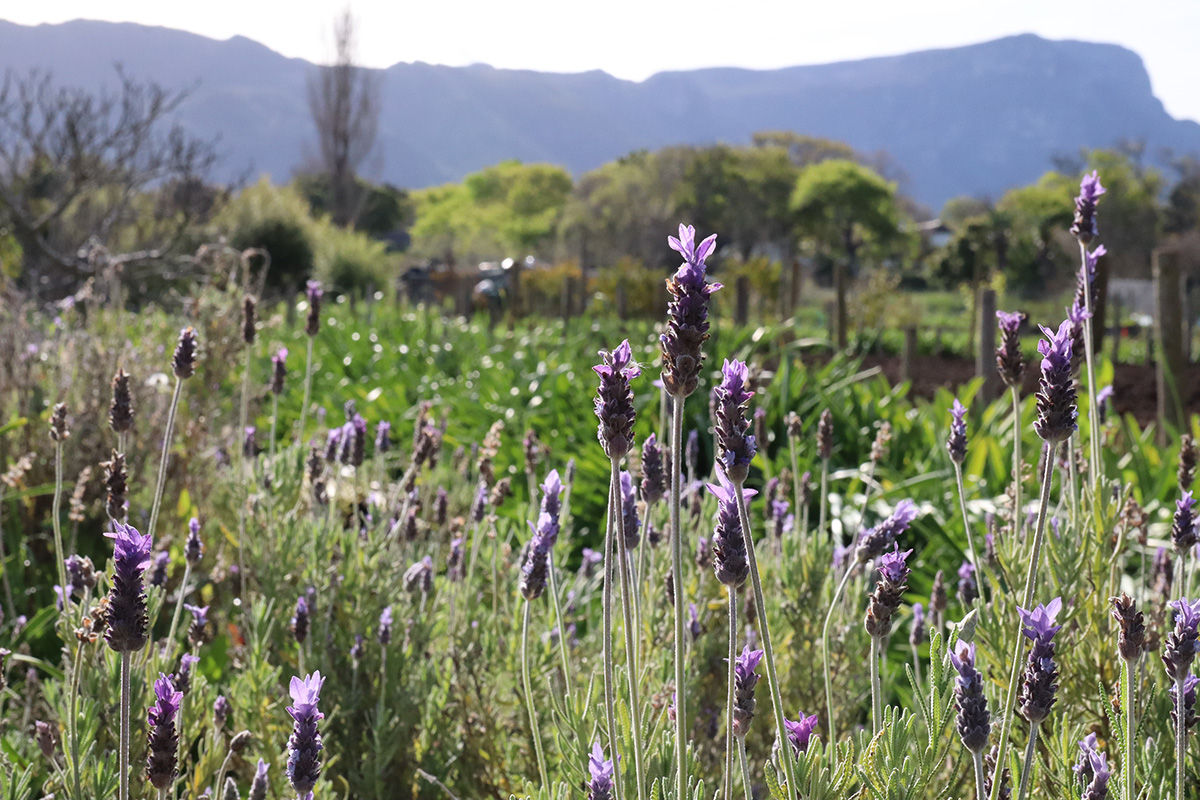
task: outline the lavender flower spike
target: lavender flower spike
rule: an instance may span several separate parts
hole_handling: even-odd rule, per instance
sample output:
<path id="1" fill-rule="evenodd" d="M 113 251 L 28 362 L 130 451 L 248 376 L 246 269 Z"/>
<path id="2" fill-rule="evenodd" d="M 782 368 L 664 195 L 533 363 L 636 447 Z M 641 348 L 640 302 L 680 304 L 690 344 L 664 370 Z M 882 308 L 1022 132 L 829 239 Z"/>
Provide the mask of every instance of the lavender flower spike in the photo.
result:
<path id="1" fill-rule="evenodd" d="M 269 787 L 267 775 L 269 765 L 260 758 L 258 761 L 255 773 L 248 796 L 248 800 L 266 800 Z"/>
<path id="2" fill-rule="evenodd" d="M 625 547 L 629 550 L 637 547 L 640 539 L 640 533 L 639 529 L 640 521 L 638 517 L 636 492 L 632 476 L 629 472 L 622 470 L 619 476 Z"/>
<path id="3" fill-rule="evenodd" d="M 1088 756 L 1092 778 L 1085 788 L 1081 796 L 1081 800 L 1107 800 L 1107 785 L 1111 776 L 1111 771 L 1108 765 L 1105 755 L 1097 751 L 1093 750 Z"/>
<path id="4" fill-rule="evenodd" d="M 614 351 L 600 351 L 602 363 L 592 368 L 600 378 L 598 394 L 594 402 L 595 413 L 599 421 L 598 438 L 606 454 L 610 459 L 617 460 L 625 456 L 633 444 L 633 425 L 636 417 L 633 402 L 633 393 L 629 383 L 640 374 L 641 370 L 632 357 L 632 353 L 628 340 L 624 340 Z"/>
<path id="5" fill-rule="evenodd" d="M 806 716 L 802 712 L 797 721 L 784 719 L 783 723 L 794 754 L 798 755 L 805 752 L 809 745 L 811 737 L 817 726 L 818 720 L 817 715 Z"/>
<path id="6" fill-rule="evenodd" d="M 947 447 L 951 460 L 956 464 L 961 465 L 965 460 L 967 448 L 967 431 L 965 417 L 968 409 L 955 397 L 951 410 L 952 422 L 947 443 Z"/>
<path id="7" fill-rule="evenodd" d="M 381 646 L 386 646 L 390 643 L 393 623 L 393 617 L 392 608 L 389 604 L 381 613 L 379 619 L 377 635 L 378 640 Z"/>
<path id="8" fill-rule="evenodd" d="M 311 337 L 316 336 L 320 328 L 320 309 L 323 292 L 320 282 L 315 280 L 308 280 L 306 287 L 306 293 L 308 308 L 305 331 L 307 335 Z"/>
<path id="9" fill-rule="evenodd" d="M 1176 682 L 1186 680 L 1190 667 L 1200 649 L 1198 641 L 1198 627 L 1200 627 L 1200 599 L 1190 603 L 1187 599 L 1180 599 L 1169 604 L 1176 612 L 1174 628 L 1167 636 L 1164 651 L 1161 657 L 1169 677 Z"/>
<path id="10" fill-rule="evenodd" d="M 1172 541 L 1176 552 L 1180 557 L 1186 557 L 1187 553 L 1200 539 L 1198 535 L 1195 508 L 1195 500 L 1191 491 L 1183 491 L 1176 505 L 1171 532 Z"/>
<path id="11" fill-rule="evenodd" d="M 1076 430 L 1077 411 L 1076 394 L 1072 373 L 1072 321 L 1068 319 L 1062 322 L 1056 333 L 1043 326 L 1042 330 L 1046 338 L 1038 342 L 1038 350 L 1043 356 L 1041 363 L 1041 375 L 1037 397 L 1037 418 L 1034 424 L 1036 432 L 1044 441 L 1054 444 L 1067 438 Z"/>
<path id="12" fill-rule="evenodd" d="M 596 741 L 589 756 L 588 767 L 590 778 L 587 786 L 588 800 L 612 800 L 614 787 L 614 766 L 612 760 L 606 760 L 599 741 Z"/>
<path id="13" fill-rule="evenodd" d="M 642 469 L 641 490 L 642 496 L 648 507 L 652 506 L 666 494 L 667 484 L 663 461 L 663 456 L 657 440 L 656 434 L 652 433 L 643 441 L 642 452 Z"/>
<path id="14" fill-rule="evenodd" d="M 320 775 L 321 766 L 320 753 L 323 748 L 317 724 L 324 716 L 318 709 L 319 696 L 324 680 L 319 671 L 303 678 L 292 676 L 289 691 L 293 704 L 285 709 L 294 721 L 293 730 L 288 743 L 289 754 L 286 769 L 289 781 L 301 799 L 309 797 Z"/>
<path id="15" fill-rule="evenodd" d="M 176 727 L 176 718 L 184 693 L 176 690 L 168 676 L 161 674 L 154 683 L 155 701 L 148 711 L 148 731 L 146 777 L 155 788 L 162 789 L 169 786 L 175 777 L 178 742 Z"/>
<path id="16" fill-rule="evenodd" d="M 735 661 L 734 673 L 733 735 L 743 739 L 749 731 L 756 707 L 754 693 L 759 677 L 756 670 L 763 656 L 763 650 L 752 650 L 748 643 Z"/>
<path id="17" fill-rule="evenodd" d="M 660 337 L 663 360 L 663 384 L 668 394 L 677 399 L 684 399 L 695 391 L 703 361 L 702 345 L 708 337 L 709 324 L 708 317 L 710 295 L 721 288 L 721 283 L 706 283 L 706 260 L 716 248 L 716 234 L 710 235 L 696 246 L 693 226 L 680 224 L 678 238 L 668 237 L 668 245 L 683 256 L 684 261 L 667 283 L 669 294 L 667 331 Z"/>
<path id="18" fill-rule="evenodd" d="M 1026 317 L 1023 312 L 1013 312 L 997 311 L 996 315 L 1001 335 L 1001 341 L 996 352 L 997 371 L 1005 384 L 1010 387 L 1019 387 L 1022 382 L 1026 364 L 1021 348 L 1020 335 L 1020 328 Z"/>
<path id="19" fill-rule="evenodd" d="M 748 552 L 740 520 L 736 493 L 740 489 L 726 479 L 724 473 L 717 471 L 721 481 L 720 485 L 708 484 L 707 489 L 718 499 L 718 509 L 712 542 L 713 568 L 719 582 L 734 590 L 744 584 L 749 575 Z M 744 499 L 748 500 L 757 493 L 752 489 L 741 489 Z"/>
<path id="20" fill-rule="evenodd" d="M 108 598 L 109 602 L 105 639 L 111 649 L 117 652 L 129 652 L 139 650 L 147 643 L 147 604 L 143 581 L 144 574 L 149 564 L 152 544 L 150 534 L 143 535 L 131 526 L 112 519 L 113 531 L 103 535 L 114 540 L 114 573 Z"/>
<path id="21" fill-rule="evenodd" d="M 879 570 L 880 577 L 870 598 L 864 624 L 867 631 L 872 637 L 879 639 L 886 638 L 892 631 L 893 619 L 901 604 L 904 592 L 908 589 L 907 580 L 912 571 L 907 566 L 907 558 L 912 554 L 913 550 L 899 551 L 898 545 L 894 545 L 893 552 L 885 553 L 879 560 Z"/>
<path id="22" fill-rule="evenodd" d="M 856 563 L 864 564 L 882 555 L 910 525 L 917 515 L 917 508 L 911 500 L 906 499 L 899 502 L 889 517 L 872 528 L 864 530 L 860 535 L 855 552 Z"/>
<path id="23" fill-rule="evenodd" d="M 286 347 L 281 347 L 272 357 L 273 372 L 272 374 L 271 391 L 274 395 L 278 396 L 282 394 L 284 390 L 287 372 L 286 363 L 288 352 Z"/>
<path id="24" fill-rule="evenodd" d="M 1062 608 L 1062 598 L 1054 598 L 1050 603 L 1038 606 L 1031 611 L 1018 608 L 1023 625 L 1022 633 L 1033 642 L 1018 699 L 1018 710 L 1025 719 L 1034 725 L 1047 717 L 1056 700 L 1058 670 L 1055 661 L 1055 648 L 1054 637 L 1061 628 L 1056 619 Z"/>
<path id="25" fill-rule="evenodd" d="M 744 362 L 736 360 L 725 360 L 722 369 L 722 381 L 715 389 L 716 405 L 715 425 L 718 453 L 717 457 L 732 482 L 739 485 L 745 481 L 757 447 L 756 439 L 750 432 L 750 423 L 746 417 L 748 403 L 754 393 L 747 388 L 748 378 L 748 367 Z"/>
<path id="26" fill-rule="evenodd" d="M 975 665 L 975 647 L 973 643 L 962 645 L 957 652 L 950 655 L 951 664 L 959 674 L 954 691 L 956 707 L 958 711 L 957 729 L 965 747 L 972 753 L 980 753 L 986 748 L 990 730 L 990 717 L 983 689 L 983 679 Z"/>
<path id="27" fill-rule="evenodd" d="M 197 518 L 194 517 L 189 520 L 189 531 L 184 548 L 185 558 L 188 564 L 194 567 L 202 560 L 205 551 L 205 547 L 203 541 L 200 537 L 201 524 Z"/>
<path id="28" fill-rule="evenodd" d="M 1079 241 L 1085 245 L 1089 243 L 1099 234 L 1096 216 L 1096 207 L 1100 197 L 1106 194 L 1106 189 L 1102 186 L 1097 171 L 1093 170 L 1090 174 L 1084 176 L 1081 181 L 1080 188 L 1080 193 L 1075 199 L 1075 214 L 1071 232 Z"/>
<path id="29" fill-rule="evenodd" d="M 543 594 L 548 577 L 549 561 L 549 554 L 556 542 L 560 529 L 561 496 L 564 488 L 557 470 L 551 470 L 542 485 L 542 497 L 537 524 L 530 523 L 532 535 L 521 571 L 520 588 L 523 596 L 530 600 L 535 599 Z"/>

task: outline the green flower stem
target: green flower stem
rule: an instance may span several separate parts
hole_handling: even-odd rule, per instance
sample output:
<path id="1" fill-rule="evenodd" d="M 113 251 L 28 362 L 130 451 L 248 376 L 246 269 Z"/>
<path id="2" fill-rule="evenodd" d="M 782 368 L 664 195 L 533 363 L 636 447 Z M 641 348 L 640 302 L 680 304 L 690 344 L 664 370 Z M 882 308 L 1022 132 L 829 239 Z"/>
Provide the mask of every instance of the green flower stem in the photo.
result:
<path id="1" fill-rule="evenodd" d="M 303 400 L 297 432 L 297 441 L 302 443 L 311 397 L 311 390 L 313 371 L 313 337 L 308 335 L 307 342 Z"/>
<path id="2" fill-rule="evenodd" d="M 751 779 L 746 756 L 744 738 L 739 737 L 737 740 L 737 746 L 742 777 L 744 797 L 751 798 Z"/>
<path id="3" fill-rule="evenodd" d="M 612 646 L 612 597 L 613 565 L 612 561 L 614 513 L 617 500 L 610 480 L 607 512 L 608 516 L 604 541 L 604 549 L 602 601 L 603 614 L 602 631 L 602 654 L 604 669 L 604 700 L 608 737 L 614 765 L 619 764 L 619 742 L 615 712 L 614 672 Z M 614 781 L 614 800 L 620 800 L 624 793 L 623 782 L 618 774 Z"/>
<path id="4" fill-rule="evenodd" d="M 130 730 L 131 698 L 130 674 L 131 666 L 131 653 L 127 651 L 121 653 L 120 666 L 121 703 L 120 708 L 119 757 L 119 800 L 129 800 L 129 768 Z"/>
<path id="5" fill-rule="evenodd" d="M 829 633 L 832 617 L 851 576 L 854 564 L 850 563 L 847 567 L 830 603 L 823 625 L 821 645 L 823 664 L 823 670 L 826 705 L 826 720 L 829 732 L 829 740 L 832 745 L 837 741 L 833 709 L 831 674 L 829 662 Z"/>
<path id="6" fill-rule="evenodd" d="M 566 693 L 569 703 L 573 693 L 571 680 L 569 660 L 567 652 L 565 620 L 562 613 L 552 550 L 548 555 L 549 586 L 553 604 L 558 632 L 559 647 Z"/>
<path id="7" fill-rule="evenodd" d="M 1053 475 L 1054 459 L 1057 443 L 1049 443 L 1043 471 L 1040 501 L 1034 537 L 1032 544 L 1027 574 L 1020 607 L 1031 609 L 1036 582 L 1042 546 L 1044 541 L 1045 525 L 1050 497 L 1051 480 Z M 1001 726 L 996 759 L 997 769 L 1003 769 L 1016 699 L 1023 645 L 1020 620 L 1018 619 L 1004 708 L 1001 718 Z M 989 800 L 998 800 L 1001 781 L 995 780 Z"/>
<path id="8" fill-rule="evenodd" d="M 78 716 L 79 675 L 81 669 L 84 646 L 84 642 L 78 641 L 71 675 L 70 692 L 70 706 L 68 724 L 68 732 L 71 755 L 74 791 L 73 800 L 82 800 L 79 753 Z"/>
<path id="9" fill-rule="evenodd" d="M 1086 367 L 1088 379 L 1089 425 L 1089 433 L 1091 457 L 1091 474 L 1093 485 L 1093 502 L 1100 503 L 1103 464 L 1101 456 L 1099 419 L 1098 412 L 1092 315 L 1094 311 L 1092 306 L 1090 286 L 1088 291 L 1083 292 L 1085 309 L 1087 313 L 1084 323 L 1084 336 Z M 1081 240 L 1079 244 L 1081 259 L 1081 269 L 1086 277 L 1087 247 Z"/>
<path id="10" fill-rule="evenodd" d="M 797 797 L 797 789 L 794 777 L 793 757 L 783 721 L 784 715 L 779 681 L 777 675 L 762 586 L 755 551 L 755 547 L 744 497 L 742 491 L 742 485 L 739 481 L 734 488 L 743 535 L 745 540 L 758 620 L 763 643 L 764 657 L 778 740 L 781 744 L 781 756 L 787 781 L 787 797 Z"/>
<path id="11" fill-rule="evenodd" d="M 675 707 L 676 797 L 682 800 L 686 797 L 688 787 L 687 776 L 686 730 L 685 724 L 686 700 L 683 690 L 684 680 L 684 637 L 682 561 L 682 533 L 680 517 L 681 488 L 680 479 L 680 468 L 683 462 L 682 423 L 684 398 L 672 397 L 671 440 L 672 455 L 671 464 L 670 509 L 672 576 L 674 591 L 674 671 L 676 700 Z"/>
<path id="12" fill-rule="evenodd" d="M 965 492 L 961 464 L 954 462 L 956 480 L 959 505 L 970 552 L 970 562 L 974 571 L 978 587 L 977 600 L 978 604 L 984 604 L 984 584 L 983 575 L 979 568 L 978 551 L 974 543 L 971 525 L 969 519 L 965 499 Z"/>
<path id="13" fill-rule="evenodd" d="M 1175 800 L 1184 800 L 1184 781 L 1187 731 L 1186 724 L 1184 683 L 1183 678 L 1179 678 L 1175 682 L 1176 695 L 1175 700 L 1176 722 L 1175 763 L 1176 768 L 1175 793 Z"/>
<path id="14" fill-rule="evenodd" d="M 819 520 L 818 535 L 826 533 L 828 497 L 828 483 L 829 459 L 822 459 L 822 464 L 819 515 Z"/>
<path id="15" fill-rule="evenodd" d="M 883 715 L 882 690 L 880 676 L 880 663 L 882 639 L 872 635 L 870 649 L 870 672 L 872 707 L 872 733 L 876 734 L 882 729 Z"/>
<path id="16" fill-rule="evenodd" d="M 166 425 L 164 432 L 159 467 L 149 525 L 147 532 L 152 540 L 156 530 L 157 522 L 163 494 L 170 451 L 177 411 L 182 389 L 182 379 L 177 376 L 169 409 Z"/>
<path id="17" fill-rule="evenodd" d="M 191 563 L 185 560 L 185 570 L 181 584 L 179 589 L 179 593 L 173 614 L 168 636 L 166 642 L 167 647 L 173 648 L 182 610 L 187 593 L 191 570 Z"/>
<path id="18" fill-rule="evenodd" d="M 1123 776 L 1123 786 L 1125 800 L 1134 800 L 1136 793 L 1134 787 L 1135 762 L 1134 747 L 1135 717 L 1134 700 L 1134 669 L 1136 661 L 1127 661 L 1121 658 L 1121 679 L 1123 683 L 1123 695 L 1121 700 L 1125 716 L 1123 744 L 1124 751 Z"/>
<path id="19" fill-rule="evenodd" d="M 52 522 L 55 544 L 56 563 L 59 579 L 59 585 L 63 595 L 63 614 L 66 614 L 69 606 L 68 597 L 69 588 L 67 583 L 62 539 L 61 518 L 61 501 L 63 485 L 63 444 L 61 440 L 55 440 L 55 489 L 53 499 Z"/>
<path id="20" fill-rule="evenodd" d="M 625 542 L 624 517 L 620 496 L 619 466 L 617 459 L 611 459 L 610 493 L 613 498 L 612 510 L 614 535 L 618 550 L 618 568 L 620 573 L 623 621 L 627 663 L 627 677 L 629 697 L 634 769 L 637 782 L 637 792 L 639 800 L 645 800 L 645 783 L 642 764 L 641 725 L 641 709 L 638 693 L 639 672 L 634 637 L 632 583 L 629 575 L 631 563 Z"/>
<path id="21" fill-rule="evenodd" d="M 542 790 L 547 791 L 550 785 L 547 775 L 536 712 L 534 706 L 532 690 L 529 674 L 528 643 L 528 633 L 530 614 L 530 601 L 525 598 L 522 628 L 521 650 L 522 678 L 531 731 Z"/>
<path id="22" fill-rule="evenodd" d="M 1031 723 L 1029 735 L 1022 765 L 1020 784 L 1018 794 L 1018 800 L 1026 800 L 1030 786 L 1037 741 L 1040 723 Z"/>
<path id="23" fill-rule="evenodd" d="M 798 470 L 798 462 L 796 442 L 796 437 L 788 436 L 789 453 L 793 484 L 793 508 L 797 514 L 801 514 L 801 487 L 800 474 Z M 802 550 L 806 548 L 807 530 L 806 519 L 801 526 L 800 537 L 800 545 Z"/>
<path id="24" fill-rule="evenodd" d="M 734 716 L 735 662 L 737 655 L 736 645 L 737 641 L 737 595 L 733 587 L 728 587 L 729 645 L 727 668 L 728 677 L 727 686 L 727 721 L 726 744 L 726 761 L 722 796 L 722 800 L 727 800 L 732 797 L 735 740 L 734 733 Z"/>
<path id="25" fill-rule="evenodd" d="M 977 800 L 985 800 L 985 778 L 983 756 L 982 751 L 972 752 L 976 787 L 976 796 Z"/>

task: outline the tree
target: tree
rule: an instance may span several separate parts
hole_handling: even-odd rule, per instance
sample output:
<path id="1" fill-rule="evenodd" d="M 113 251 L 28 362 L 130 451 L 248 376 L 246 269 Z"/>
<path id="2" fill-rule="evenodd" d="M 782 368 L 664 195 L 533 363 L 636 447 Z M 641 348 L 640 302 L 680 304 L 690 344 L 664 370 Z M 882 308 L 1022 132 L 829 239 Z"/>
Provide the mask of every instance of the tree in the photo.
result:
<path id="1" fill-rule="evenodd" d="M 799 174 L 791 199 L 791 207 L 797 231 L 831 254 L 839 250 L 844 257 L 834 260 L 834 280 L 837 299 L 835 326 L 838 348 L 846 348 L 846 277 L 857 269 L 859 253 L 865 245 L 888 243 L 899 235 L 899 216 L 894 185 L 860 164 L 842 159 L 832 159 L 804 168 Z"/>
<path id="2" fill-rule="evenodd" d="M 156 264 L 179 250 L 196 223 L 211 211 L 218 193 L 204 181 L 216 158 L 212 144 L 189 136 L 168 120 L 187 94 L 136 81 L 117 70 L 118 89 L 95 92 L 55 85 L 49 74 L 36 71 L 20 76 L 8 71 L 0 84 L 0 229 L 6 229 L 22 251 L 23 278 L 29 286 L 54 293 L 70 291 L 81 279 L 101 271 L 114 276 L 128 269 Z"/>
<path id="3" fill-rule="evenodd" d="M 334 23 L 335 60 L 332 65 L 321 67 L 310 78 L 308 86 L 308 102 L 317 137 L 320 161 L 330 185 L 330 212 L 335 223 L 344 226 L 352 224 L 361 208 L 362 194 L 357 178 L 358 171 L 374 149 L 377 134 L 380 103 L 379 98 L 379 83 L 375 74 L 355 64 L 354 19 L 347 8 Z"/>

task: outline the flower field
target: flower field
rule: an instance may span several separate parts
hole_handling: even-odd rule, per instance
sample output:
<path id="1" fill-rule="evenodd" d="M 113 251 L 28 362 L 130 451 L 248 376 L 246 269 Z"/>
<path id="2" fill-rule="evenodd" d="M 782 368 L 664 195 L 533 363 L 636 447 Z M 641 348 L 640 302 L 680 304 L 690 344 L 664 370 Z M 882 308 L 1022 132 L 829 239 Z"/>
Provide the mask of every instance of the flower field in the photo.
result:
<path id="1" fill-rule="evenodd" d="M 337 297 L 311 282 L 302 298 L 260 302 L 262 279 L 239 260 L 184 299 L 139 311 L 81 301 L 50 318 L 20 305 L 0 311 L 0 544 L 0 798 L 617 798 L 880 798 L 1200 798 L 1200 756 L 1194 735 L 1200 550 L 1192 491 L 1200 450 L 1191 432 L 1143 425 L 1110 411 L 1112 365 L 1091 351 L 1091 276 L 1101 251 L 1104 187 L 1086 175 L 1075 208 L 1080 291 L 1061 319 L 1000 312 L 996 366 L 1006 389 L 989 403 L 978 380 L 920 400 L 847 354 L 816 357 L 791 322 L 741 328 L 708 311 L 717 284 L 705 263 L 719 241 L 684 226 L 665 243 L 680 256 L 661 323 L 607 319 L 495 321 Z M 1038 375 L 1037 393 L 1021 393 L 1027 371 Z"/>

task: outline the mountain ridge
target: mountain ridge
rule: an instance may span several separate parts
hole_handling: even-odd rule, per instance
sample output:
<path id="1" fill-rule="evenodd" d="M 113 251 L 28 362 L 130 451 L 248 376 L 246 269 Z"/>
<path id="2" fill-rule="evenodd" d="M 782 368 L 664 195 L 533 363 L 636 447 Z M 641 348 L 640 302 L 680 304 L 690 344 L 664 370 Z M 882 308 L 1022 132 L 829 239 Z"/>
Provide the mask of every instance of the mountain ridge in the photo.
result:
<path id="1" fill-rule="evenodd" d="M 1151 161 L 1166 147 L 1178 154 L 1200 153 L 1200 123 L 1172 118 L 1156 96 L 1140 56 L 1122 46 L 1019 34 L 982 43 L 846 61 L 768 69 L 724 67 L 659 72 L 639 82 L 615 77 L 602 70 L 560 73 L 495 68 L 485 64 L 457 67 L 402 61 L 382 69 L 378 157 L 367 166 L 369 177 L 415 188 L 447 182 L 506 158 L 561 163 L 576 176 L 633 150 L 679 144 L 747 143 L 755 130 L 780 129 L 840 139 L 865 152 L 887 151 L 906 176 L 902 188 L 933 208 L 957 194 L 998 196 L 1007 188 L 1029 182 L 1050 168 L 1052 157 L 1129 140 L 1144 140 Z M 176 115 L 196 135 L 217 138 L 223 160 L 222 179 L 259 171 L 283 180 L 304 164 L 313 147 L 304 86 L 315 66 L 303 59 L 286 57 L 243 35 L 220 40 L 165 27 L 80 20 L 26 27 L 0 20 L 0 70 L 50 69 L 60 82 L 94 88 L 113 82 L 113 64 L 120 62 L 128 75 L 191 91 Z"/>

